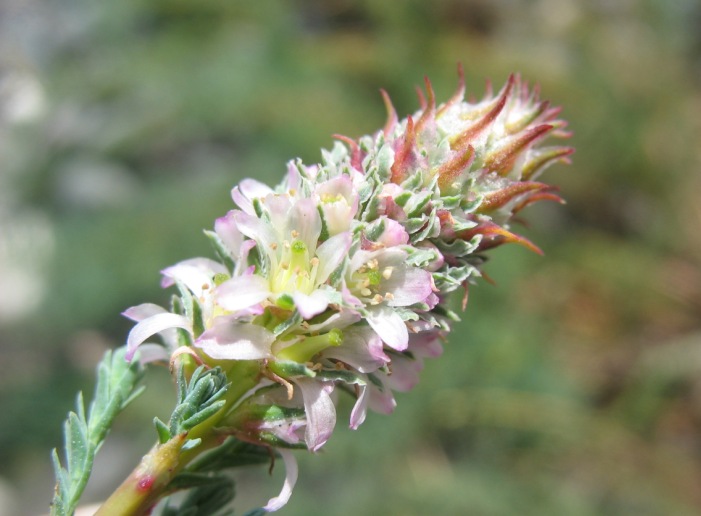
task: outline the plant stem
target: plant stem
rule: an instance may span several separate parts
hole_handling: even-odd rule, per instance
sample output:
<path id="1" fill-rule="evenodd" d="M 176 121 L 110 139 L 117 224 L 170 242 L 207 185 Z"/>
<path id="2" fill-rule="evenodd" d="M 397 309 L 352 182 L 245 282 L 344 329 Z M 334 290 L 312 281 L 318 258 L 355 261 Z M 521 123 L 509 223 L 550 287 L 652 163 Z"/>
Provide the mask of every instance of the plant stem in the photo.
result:
<path id="1" fill-rule="evenodd" d="M 166 489 L 172 479 L 194 459 L 200 454 L 220 444 L 222 439 L 214 430 L 219 422 L 240 399 L 247 392 L 258 383 L 260 368 L 255 361 L 241 361 L 235 363 L 227 372 L 227 376 L 233 380 L 225 396 L 226 403 L 219 412 L 188 432 L 173 437 L 165 443 L 156 445 L 142 458 L 141 462 L 105 502 L 97 512 L 95 516 L 138 516 L 147 515 L 156 503 L 167 493 Z M 198 446 L 182 451 L 183 444 L 197 438 L 203 440 Z"/>

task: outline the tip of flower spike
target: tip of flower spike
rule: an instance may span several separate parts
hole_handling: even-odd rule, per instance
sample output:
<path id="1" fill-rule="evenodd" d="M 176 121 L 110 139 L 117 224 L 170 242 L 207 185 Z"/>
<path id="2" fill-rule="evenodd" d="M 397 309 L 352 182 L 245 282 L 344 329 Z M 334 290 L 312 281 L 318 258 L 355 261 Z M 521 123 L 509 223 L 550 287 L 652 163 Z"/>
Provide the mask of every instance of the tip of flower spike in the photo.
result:
<path id="1" fill-rule="evenodd" d="M 385 138 L 386 139 L 392 134 L 398 123 L 398 119 L 396 111 L 386 90 L 380 88 L 380 90 L 387 113 L 387 120 L 383 130 Z"/>
<path id="2" fill-rule="evenodd" d="M 407 118 L 406 128 L 403 140 L 400 145 L 400 147 L 396 153 L 394 162 L 391 167 L 391 183 L 399 184 L 406 178 L 406 170 L 409 164 L 409 160 L 415 144 L 416 134 L 413 118 L 409 115 Z"/>
<path id="3" fill-rule="evenodd" d="M 423 107 L 424 111 L 419 119 L 416 124 L 416 128 L 415 129 L 416 133 L 420 133 L 423 129 L 428 121 L 435 116 L 435 110 L 436 104 L 435 99 L 435 95 L 430 79 L 427 77 L 424 78 L 428 99 L 428 103 Z"/>
<path id="4" fill-rule="evenodd" d="M 477 235 L 482 235 L 482 240 L 479 245 L 478 251 L 484 251 L 506 243 L 515 243 L 523 246 L 535 253 L 540 255 L 544 254 L 542 250 L 525 237 L 515 234 L 496 224 L 490 221 L 484 221 L 476 227 L 462 232 L 459 236 L 463 239 L 468 240 Z"/>
<path id="5" fill-rule="evenodd" d="M 540 191 L 549 190 L 553 188 L 549 185 L 543 183 L 528 181 L 522 182 L 515 182 L 503 189 L 487 194 L 480 205 L 477 210 L 478 213 L 485 213 L 503 207 L 504 205 L 522 195 L 531 193 L 530 198 L 535 192 Z"/>
<path id="6" fill-rule="evenodd" d="M 515 139 L 500 149 L 488 156 L 485 160 L 485 168 L 491 171 L 495 171 L 504 176 L 511 170 L 518 155 L 530 145 L 545 136 L 548 132 L 552 130 L 554 126 L 547 124 L 542 124 L 527 131 L 521 136 Z"/>
<path id="7" fill-rule="evenodd" d="M 337 134 L 333 134 L 332 138 L 336 139 L 345 143 L 350 147 L 351 151 L 351 166 L 355 169 L 362 172 L 362 162 L 361 151 L 359 146 L 357 142 L 351 138 L 343 135 Z"/>
<path id="8" fill-rule="evenodd" d="M 512 74 L 509 79 L 498 98 L 495 105 L 480 119 L 462 132 L 451 139 L 450 143 L 452 149 L 461 149 L 466 147 L 474 139 L 490 127 L 503 110 L 515 84 L 515 76 Z"/>
<path id="9" fill-rule="evenodd" d="M 458 62 L 457 66 L 458 74 L 458 87 L 452 97 L 445 103 L 439 108 L 436 114 L 436 118 L 439 118 L 447 110 L 454 105 L 462 101 L 463 101 L 465 93 L 465 80 L 464 71 L 462 63 Z"/>

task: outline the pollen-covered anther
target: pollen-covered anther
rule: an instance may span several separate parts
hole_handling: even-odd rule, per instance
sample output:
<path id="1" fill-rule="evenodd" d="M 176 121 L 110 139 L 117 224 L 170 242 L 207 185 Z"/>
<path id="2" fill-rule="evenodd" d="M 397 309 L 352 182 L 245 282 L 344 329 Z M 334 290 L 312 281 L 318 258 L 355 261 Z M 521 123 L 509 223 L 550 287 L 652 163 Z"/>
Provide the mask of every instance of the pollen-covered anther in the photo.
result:
<path id="1" fill-rule="evenodd" d="M 385 280 L 389 280 L 391 278 L 393 271 L 393 267 L 387 266 L 389 267 L 385 267 L 382 272 L 382 276 Z"/>
<path id="2" fill-rule="evenodd" d="M 384 300 L 383 296 L 379 294 L 375 294 L 371 300 L 370 299 L 370 303 L 371 305 L 375 305 L 379 304 Z"/>
<path id="3" fill-rule="evenodd" d="M 377 269 L 379 265 L 379 263 L 377 259 L 372 259 L 367 262 L 367 266 L 371 269 Z"/>
<path id="4" fill-rule="evenodd" d="M 277 250 L 278 246 L 279 245 L 275 242 L 271 242 L 269 247 L 274 251 Z"/>
<path id="5" fill-rule="evenodd" d="M 311 266 L 313 267 L 317 267 L 319 264 L 320 263 L 319 258 L 316 257 L 312 257 L 310 261 Z"/>
<path id="6" fill-rule="evenodd" d="M 295 196 L 297 192 L 296 191 L 294 188 L 290 188 L 288 191 L 288 194 L 293 197 Z"/>
<path id="7" fill-rule="evenodd" d="M 204 283 L 201 287 L 202 290 L 208 290 L 210 287 L 210 285 L 206 283 Z"/>
<path id="8" fill-rule="evenodd" d="M 392 293 L 388 292 L 386 292 L 384 296 L 384 300 L 389 301 L 393 300 L 394 299 L 394 295 Z"/>
<path id="9" fill-rule="evenodd" d="M 369 288 L 365 287 L 360 290 L 360 294 L 363 296 L 368 297 L 372 295 L 372 291 Z"/>
<path id="10" fill-rule="evenodd" d="M 292 231 L 291 229 L 291 235 L 293 239 L 294 239 L 298 238 L 299 234 L 299 232 L 298 231 L 293 229 Z"/>

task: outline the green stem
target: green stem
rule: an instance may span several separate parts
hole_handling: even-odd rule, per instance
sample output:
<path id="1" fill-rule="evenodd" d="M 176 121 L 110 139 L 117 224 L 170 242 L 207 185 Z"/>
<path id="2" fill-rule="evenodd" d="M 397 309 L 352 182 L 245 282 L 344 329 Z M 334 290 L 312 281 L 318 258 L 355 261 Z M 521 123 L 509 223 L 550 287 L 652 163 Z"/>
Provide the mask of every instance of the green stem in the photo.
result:
<path id="1" fill-rule="evenodd" d="M 142 459 L 140 463 L 99 509 L 95 516 L 139 516 L 148 514 L 152 508 L 167 492 L 167 487 L 172 479 L 200 454 L 220 444 L 221 438 L 214 430 L 219 422 L 242 397 L 248 391 L 256 385 L 259 379 L 260 367 L 258 363 L 253 361 L 238 361 L 226 373 L 233 381 L 224 398 L 226 403 L 219 412 L 188 432 L 174 437 L 165 443 L 155 445 Z M 182 448 L 186 442 L 198 438 L 203 441 L 196 447 L 183 451 Z"/>

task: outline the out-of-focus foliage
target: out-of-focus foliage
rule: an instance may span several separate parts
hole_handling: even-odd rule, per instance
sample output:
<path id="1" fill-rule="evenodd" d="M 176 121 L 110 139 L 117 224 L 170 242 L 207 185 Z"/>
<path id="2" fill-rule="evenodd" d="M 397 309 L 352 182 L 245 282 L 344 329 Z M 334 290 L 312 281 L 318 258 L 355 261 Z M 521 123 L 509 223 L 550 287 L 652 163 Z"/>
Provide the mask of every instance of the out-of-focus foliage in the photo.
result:
<path id="1" fill-rule="evenodd" d="M 574 166 L 549 169 L 548 181 L 560 184 L 568 205 L 535 207 L 525 213 L 532 226 L 527 235 L 547 252 L 544 260 L 517 248 L 500 248 L 486 270 L 499 284 L 473 287 L 466 316 L 446 346 L 445 356 L 428 364 L 419 388 L 402 398 L 392 417 L 372 416 L 358 432 L 338 431 L 321 457 L 302 456 L 300 482 L 286 514 L 364 514 L 694 514 L 701 511 L 701 212 L 700 162 L 701 7 L 694 0 L 580 1 L 573 0 L 303 1 L 263 0 L 252 2 L 129 0 L 117 2 L 8 0 L 0 6 L 0 405 L 0 514 L 37 514 L 51 499 L 50 448 L 60 443 L 60 425 L 79 388 L 86 390 L 103 349 L 122 343 L 130 325 L 118 312 L 145 299 L 165 301 L 157 271 L 177 260 L 210 252 L 201 231 L 230 208 L 229 188 L 246 176 L 277 184 L 287 159 L 299 156 L 311 164 L 336 132 L 356 136 L 379 129 L 385 118 L 378 87 L 388 89 L 401 116 L 416 109 L 413 87 L 429 74 L 441 100 L 454 91 L 456 62 L 465 64 L 469 91 L 480 97 L 487 76 L 500 85 L 512 70 L 540 84 L 545 97 L 562 106 L 574 132 Z M 174 401 L 161 372 L 154 372 L 146 395 L 122 416 L 99 457 L 91 497 L 97 500 L 115 487 L 153 440 L 151 407 L 162 399 L 165 413 Z M 258 505 L 277 490 L 278 476 L 253 475 L 239 481 L 240 505 Z"/>

